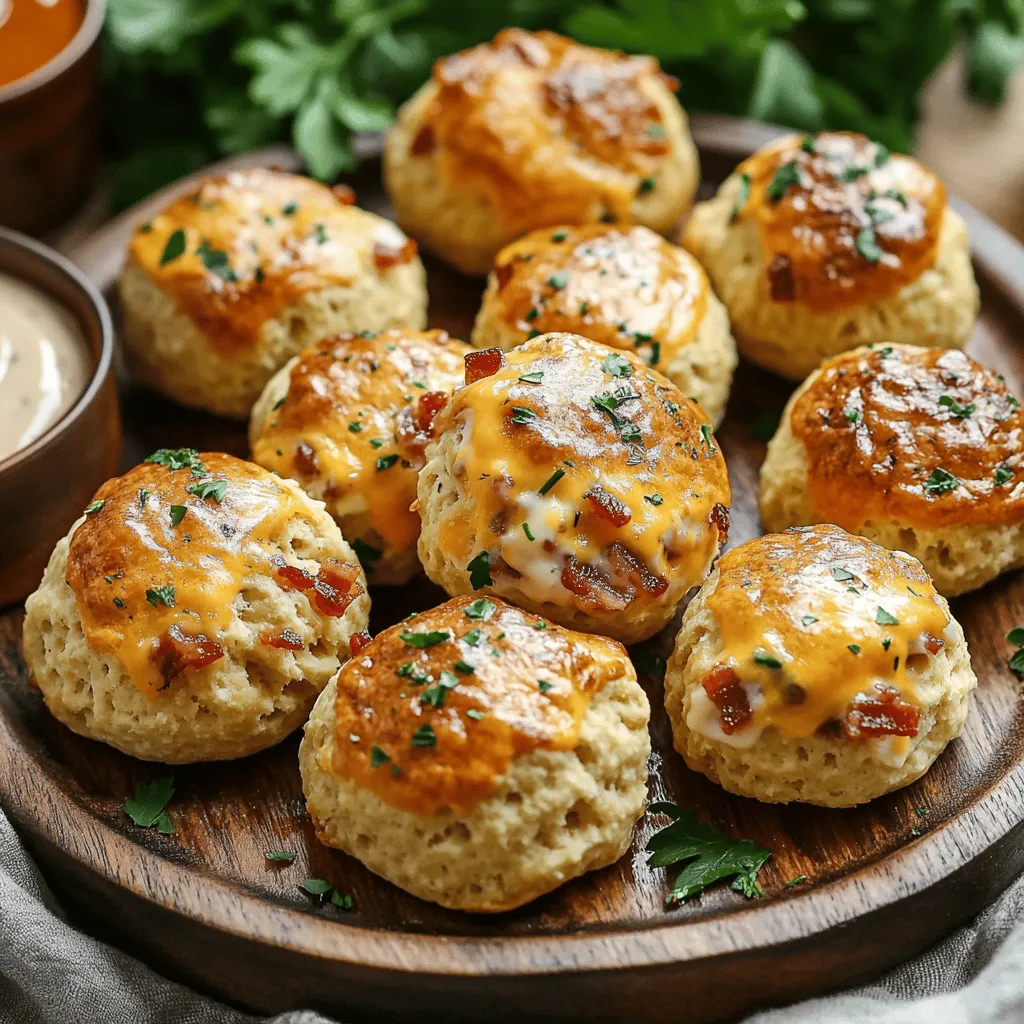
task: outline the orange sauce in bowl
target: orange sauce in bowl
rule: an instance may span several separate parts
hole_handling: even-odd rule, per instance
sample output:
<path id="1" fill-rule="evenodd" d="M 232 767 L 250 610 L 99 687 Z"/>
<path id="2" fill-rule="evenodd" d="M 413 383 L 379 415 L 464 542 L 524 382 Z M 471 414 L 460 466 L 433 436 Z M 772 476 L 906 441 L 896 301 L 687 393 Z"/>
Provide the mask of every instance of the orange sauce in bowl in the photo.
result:
<path id="1" fill-rule="evenodd" d="M 85 18 L 85 0 L 0 0 L 0 86 L 7 85 L 24 77 L 43 66 L 64 50 L 76 35 Z"/>

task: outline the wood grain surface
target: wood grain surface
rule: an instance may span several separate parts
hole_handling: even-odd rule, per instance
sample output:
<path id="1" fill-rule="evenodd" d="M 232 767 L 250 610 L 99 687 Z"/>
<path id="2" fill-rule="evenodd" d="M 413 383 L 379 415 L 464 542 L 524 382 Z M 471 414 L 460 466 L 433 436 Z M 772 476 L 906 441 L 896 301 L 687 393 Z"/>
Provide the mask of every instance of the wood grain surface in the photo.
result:
<path id="1" fill-rule="evenodd" d="M 265 1012 L 312 1005 L 352 1020 L 552 1019 L 667 1022 L 723 1020 L 860 980 L 919 951 L 993 898 L 1024 868 L 1024 731 L 1019 682 L 1007 669 L 1006 631 L 1024 620 L 1024 578 L 1019 572 L 955 602 L 980 683 L 965 730 L 922 781 L 852 811 L 763 804 L 731 796 L 687 768 L 673 751 L 658 677 L 641 676 L 653 704 L 650 797 L 674 800 L 736 836 L 748 837 L 774 851 L 761 876 L 765 897 L 751 902 L 721 885 L 676 910 L 663 908 L 671 871 L 647 868 L 643 849 L 657 822 L 641 821 L 631 850 L 614 866 L 583 877 L 518 911 L 494 917 L 470 916 L 429 905 L 376 878 L 356 861 L 317 844 L 302 801 L 295 738 L 243 762 L 175 769 L 176 794 L 168 810 L 177 831 L 168 837 L 132 826 L 119 807 L 141 781 L 167 773 L 69 733 L 52 719 L 28 684 L 19 652 L 20 612 L 0 615 L 0 800 L 40 859 L 59 894 L 87 926 L 170 974 L 239 1005 Z M 1019 394 L 1024 380 L 1024 250 L 969 210 L 984 308 L 970 351 L 1005 374 Z M 750 429 L 762 416 L 780 412 L 792 385 L 744 364 L 718 437 L 729 465 L 734 495 L 732 545 L 758 535 L 757 473 L 765 448 Z M 125 384 L 123 404 L 130 462 L 158 446 L 189 445 L 245 453 L 244 429 L 182 408 Z M 715 118 L 694 121 L 709 188 L 740 158 L 771 135 L 770 128 Z M 483 287 L 428 261 L 431 323 L 466 337 Z M 373 630 L 442 600 L 441 592 L 422 580 L 400 590 L 374 591 Z M 138 214 L 94 239 L 85 267 L 104 285 L 116 275 L 124 229 Z M 316 904 L 298 888 L 315 876 L 354 896 L 354 912 Z M 386 213 L 386 201 L 371 165 L 355 181 L 361 204 Z M 675 632 L 671 627 L 641 649 L 667 653 Z M 264 858 L 270 850 L 294 850 L 294 864 L 273 864 Z"/>

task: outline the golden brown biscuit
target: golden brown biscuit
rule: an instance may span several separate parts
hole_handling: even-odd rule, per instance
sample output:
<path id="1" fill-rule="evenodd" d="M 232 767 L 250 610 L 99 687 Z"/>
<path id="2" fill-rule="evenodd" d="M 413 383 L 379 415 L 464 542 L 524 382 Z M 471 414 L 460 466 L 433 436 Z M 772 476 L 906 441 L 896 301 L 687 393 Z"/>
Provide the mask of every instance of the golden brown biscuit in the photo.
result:
<path id="1" fill-rule="evenodd" d="M 673 729 L 674 744 L 690 767 L 705 774 L 731 792 L 769 802 L 801 801 L 835 807 L 855 805 L 906 785 L 923 775 L 950 740 L 960 734 L 975 681 L 962 631 L 918 561 L 901 552 L 891 552 L 834 526 L 820 525 L 759 537 L 727 553 L 687 609 L 665 677 L 665 704 Z"/>
<path id="2" fill-rule="evenodd" d="M 531 229 L 547 225 L 634 220 L 663 233 L 671 231 L 690 207 L 699 179 L 697 155 L 688 131 L 686 116 L 671 92 L 678 84 L 660 73 L 657 60 L 582 46 L 554 33 L 505 29 L 490 42 L 437 61 L 431 79 L 401 110 L 385 150 L 385 180 L 400 223 L 426 246 L 467 274 L 486 275 L 500 247 Z"/>
<path id="3" fill-rule="evenodd" d="M 587 226 L 540 229 L 505 247 L 498 255 L 471 338 L 476 347 L 510 349 L 536 335 L 553 331 L 575 333 L 613 348 L 633 351 L 701 404 L 714 423 L 723 415 L 736 362 L 736 350 L 724 308 L 711 290 L 706 275 L 693 256 L 644 227 Z"/>
<path id="4" fill-rule="evenodd" d="M 790 136 L 764 148 L 737 168 L 712 200 L 697 206 L 685 230 L 684 243 L 704 266 L 727 309 L 740 352 L 755 363 L 799 381 L 827 357 L 865 344 L 912 343 L 941 348 L 965 347 L 978 309 L 978 294 L 971 269 L 968 240 L 962 220 L 948 208 L 942 182 L 918 162 L 853 133 L 826 132 L 815 136 Z"/>
<path id="5" fill-rule="evenodd" d="M 978 587 L 1007 570 L 1024 564 L 1024 413 L 1002 378 L 960 352 L 891 345 L 845 353 L 826 362 L 791 397 L 761 469 L 761 516 L 766 529 L 830 521 L 888 547 L 907 551 L 922 561 L 940 592 L 950 597 Z"/>
<path id="6" fill-rule="evenodd" d="M 133 235 L 120 288 L 125 311 L 125 343 L 131 368 L 140 378 L 180 402 L 231 416 L 246 417 L 270 377 L 291 357 L 326 335 L 348 331 L 424 327 L 426 304 L 425 277 L 414 243 L 390 222 L 353 206 L 354 194 L 343 185 L 332 190 L 306 177 L 254 168 L 202 180 L 194 192 L 179 199 Z"/>
<path id="7" fill-rule="evenodd" d="M 416 501 L 416 481 L 426 443 L 432 435 L 432 420 L 464 373 L 463 357 L 470 347 L 440 331 L 394 331 L 330 337 L 292 360 L 270 381 L 254 407 L 250 425 L 250 441 L 255 462 L 276 473 L 297 479 L 309 495 L 324 502 L 348 541 L 353 545 L 371 582 L 378 584 L 404 584 L 421 569 L 415 548 L 420 526 L 419 515 L 409 507 Z"/>
<path id="8" fill-rule="evenodd" d="M 498 912 L 515 908 L 581 874 L 614 862 L 624 853 L 645 803 L 649 705 L 624 649 L 613 641 L 568 631 L 501 602 L 459 598 L 384 631 L 347 664 L 320 697 L 306 728 L 299 759 L 308 809 L 321 841 L 356 856 L 370 869 L 417 896 L 453 909 Z"/>
<path id="9" fill-rule="evenodd" d="M 421 532 L 418 550 L 428 576 L 452 594 L 493 593 L 568 626 L 605 634 L 628 644 L 651 636 L 668 622 L 685 593 L 704 579 L 728 529 L 729 484 L 727 470 L 701 407 L 630 353 L 615 351 L 572 334 L 548 334 L 505 353 L 495 348 L 466 355 L 467 381 L 437 417 L 418 486 Z"/>
<path id="10" fill-rule="evenodd" d="M 143 759 L 179 763 L 242 757 L 274 744 L 303 722 L 314 700 L 349 653 L 350 639 L 366 626 L 369 610 L 365 579 L 356 558 L 321 503 L 312 501 L 293 483 L 226 454 L 164 449 L 121 477 L 108 481 L 54 552 L 39 589 L 27 600 L 24 634 L 25 658 L 51 712 L 71 729 Z"/>

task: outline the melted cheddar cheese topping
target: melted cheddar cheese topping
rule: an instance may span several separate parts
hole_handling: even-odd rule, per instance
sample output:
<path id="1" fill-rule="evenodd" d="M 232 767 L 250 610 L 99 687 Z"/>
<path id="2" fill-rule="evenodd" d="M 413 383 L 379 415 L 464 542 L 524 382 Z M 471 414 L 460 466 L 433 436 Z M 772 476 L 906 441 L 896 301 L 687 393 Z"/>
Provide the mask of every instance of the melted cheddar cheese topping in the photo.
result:
<path id="1" fill-rule="evenodd" d="M 492 793 L 514 758 L 535 749 L 571 751 L 578 741 L 581 722 L 593 695 L 609 681 L 629 671 L 626 653 L 619 643 L 566 630 L 499 601 L 459 598 L 385 630 L 341 669 L 337 685 L 336 721 L 332 763 L 323 767 L 372 791 L 391 806 L 427 816 L 446 809 L 465 810 Z"/>
<path id="2" fill-rule="evenodd" d="M 380 333 L 329 338 L 305 352 L 291 368 L 288 392 L 279 406 L 268 415 L 253 445 L 253 460 L 280 475 L 294 478 L 329 503 L 335 515 L 367 514 L 374 534 L 359 538 L 372 549 L 363 551 L 372 572 L 373 546 L 381 541 L 400 550 L 414 545 L 419 533 L 419 516 L 409 508 L 416 499 L 416 483 L 431 425 L 425 420 L 415 423 L 417 407 L 428 396 L 447 395 L 464 377 L 463 355 L 470 347 L 440 331 L 416 332 L 394 330 Z"/>
<path id="3" fill-rule="evenodd" d="M 1000 525 L 1024 522 L 1024 412 L 1000 376 L 958 351 L 896 345 L 846 353 L 828 361 L 794 405 L 789 419 L 794 436 L 806 446 L 809 490 L 813 515 L 855 531 L 871 519 L 895 519 L 908 525 L 930 528 L 969 524 Z"/>
<path id="4" fill-rule="evenodd" d="M 453 506 L 438 525 L 440 546 L 465 565 L 475 588 L 486 574 L 470 570 L 485 557 L 496 588 L 512 585 L 540 600 L 604 611 L 658 598 L 670 587 L 671 600 L 704 577 L 728 529 L 729 480 L 725 464 L 702 409 L 667 380 L 644 366 L 632 353 L 614 352 L 572 334 L 553 334 L 534 339 L 505 354 L 497 372 L 457 390 L 436 424 L 437 435 L 459 430 L 460 445 L 451 471 L 465 500 Z"/>
<path id="5" fill-rule="evenodd" d="M 495 315 L 505 326 L 527 337 L 554 331 L 576 333 L 610 347 L 635 351 L 646 363 L 657 368 L 672 361 L 681 348 L 693 341 L 705 312 L 709 283 L 701 266 L 687 251 L 672 245 L 646 227 L 619 228 L 600 225 L 537 230 L 501 250 L 493 274 Z"/>
<path id="6" fill-rule="evenodd" d="M 670 149 L 650 84 L 660 72 L 652 57 L 630 57 L 621 53 L 582 46 L 554 33 L 505 29 L 490 42 L 437 61 L 432 74 L 437 91 L 410 151 L 413 158 L 437 153 L 445 179 L 485 194 L 497 209 L 506 232 L 520 234 L 539 223 L 586 222 L 606 217 L 629 220 L 634 198 L 649 187 Z"/>
<path id="7" fill-rule="evenodd" d="M 272 574 L 272 558 L 279 550 L 281 537 L 290 521 L 308 517 L 305 508 L 269 472 L 225 454 L 182 451 L 156 453 L 165 463 L 144 463 L 102 485 L 70 541 L 65 579 L 74 591 L 86 641 L 93 650 L 119 658 L 137 689 L 154 697 L 171 682 L 161 663 L 173 654 L 162 645 L 172 642 L 196 666 L 216 659 L 217 639 L 234 618 L 232 604 L 252 573 Z"/>
<path id="8" fill-rule="evenodd" d="M 719 581 L 706 600 L 721 636 L 720 669 L 732 670 L 743 686 L 750 714 L 734 735 L 739 746 L 753 742 L 764 728 L 773 727 L 789 737 L 807 737 L 834 723 L 849 722 L 852 707 L 858 716 L 859 698 L 891 703 L 912 713 L 916 733 L 917 695 L 914 678 L 922 660 L 941 649 L 950 619 L 921 564 L 902 552 L 891 552 L 831 525 L 798 528 L 753 540 L 727 553 L 718 563 Z M 707 707 L 701 689 L 691 714 L 697 722 Z M 713 697 L 713 691 L 706 681 L 703 690 Z M 863 734 L 875 735 L 867 724 Z M 884 713 L 871 704 L 875 716 Z"/>
<path id="9" fill-rule="evenodd" d="M 354 194 L 345 185 L 332 189 L 305 177 L 263 169 L 252 169 L 204 179 L 195 191 L 174 201 L 165 211 L 133 233 L 129 255 L 199 328 L 219 353 L 229 356 L 254 346 L 263 325 L 305 293 L 331 286 L 349 286 L 362 275 L 375 273 L 414 259 L 417 247 L 393 224 L 353 206 Z"/>
<path id="10" fill-rule="evenodd" d="M 946 205 L 945 189 L 938 178 L 912 158 L 889 153 L 885 147 L 855 133 L 827 132 L 812 136 L 787 138 L 758 152 L 738 167 L 741 188 L 733 219 L 753 218 L 759 232 L 772 300 L 795 301 L 818 313 L 879 301 L 892 295 L 934 264 Z"/>

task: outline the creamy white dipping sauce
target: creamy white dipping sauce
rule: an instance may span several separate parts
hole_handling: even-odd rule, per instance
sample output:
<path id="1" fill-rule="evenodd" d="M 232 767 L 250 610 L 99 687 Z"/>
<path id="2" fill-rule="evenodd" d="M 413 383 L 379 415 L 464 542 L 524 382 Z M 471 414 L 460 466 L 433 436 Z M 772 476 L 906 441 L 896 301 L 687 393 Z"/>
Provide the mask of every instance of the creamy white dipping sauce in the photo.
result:
<path id="1" fill-rule="evenodd" d="M 73 316 L 51 297 L 34 287 L 4 273 L 0 273 L 0 460 L 29 445 L 66 413 L 84 391 L 93 372 L 85 337 Z"/>

